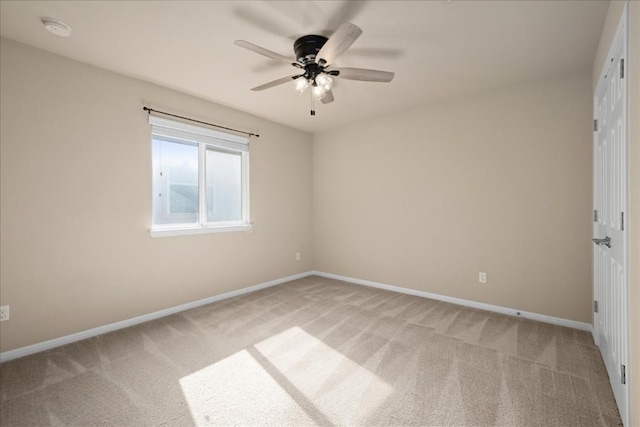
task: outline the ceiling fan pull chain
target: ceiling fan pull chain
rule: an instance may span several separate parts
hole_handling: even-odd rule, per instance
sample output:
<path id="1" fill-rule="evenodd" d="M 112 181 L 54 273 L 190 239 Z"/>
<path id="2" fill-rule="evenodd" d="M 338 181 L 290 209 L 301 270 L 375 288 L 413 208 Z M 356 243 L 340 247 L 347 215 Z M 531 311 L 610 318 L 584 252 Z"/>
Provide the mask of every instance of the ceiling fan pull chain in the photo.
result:
<path id="1" fill-rule="evenodd" d="M 315 110 L 315 99 L 313 95 L 313 91 L 310 91 L 311 97 L 311 107 L 310 114 L 311 116 L 315 116 L 316 111 Z"/>

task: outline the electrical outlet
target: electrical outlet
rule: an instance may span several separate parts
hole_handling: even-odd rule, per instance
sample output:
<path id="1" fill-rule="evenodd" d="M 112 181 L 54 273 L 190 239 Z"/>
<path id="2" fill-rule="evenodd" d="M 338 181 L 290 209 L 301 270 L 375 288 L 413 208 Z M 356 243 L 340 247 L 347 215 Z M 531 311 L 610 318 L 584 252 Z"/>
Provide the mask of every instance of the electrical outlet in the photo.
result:
<path id="1" fill-rule="evenodd" d="M 10 310 L 9 305 L 5 305 L 7 306 L 1 306 L 0 309 L 0 321 L 5 321 L 10 319 Z"/>
<path id="2" fill-rule="evenodd" d="M 300 252 L 296 252 L 296 261 L 300 261 L 301 259 L 301 254 Z"/>
<path id="3" fill-rule="evenodd" d="M 482 283 L 487 283 L 487 276 L 486 272 L 479 272 L 479 282 Z"/>

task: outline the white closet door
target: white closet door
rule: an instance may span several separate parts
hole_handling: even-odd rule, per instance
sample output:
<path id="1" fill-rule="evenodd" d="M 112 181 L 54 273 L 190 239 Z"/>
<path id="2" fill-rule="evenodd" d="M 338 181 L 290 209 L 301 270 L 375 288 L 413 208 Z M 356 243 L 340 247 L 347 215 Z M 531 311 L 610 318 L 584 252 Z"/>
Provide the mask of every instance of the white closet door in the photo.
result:
<path id="1" fill-rule="evenodd" d="M 626 383 L 626 371 L 628 367 L 628 297 L 627 268 L 627 134 L 627 95 L 625 62 L 626 58 L 626 13 L 623 17 L 622 27 L 614 41 L 606 67 L 607 71 L 601 78 L 597 87 L 595 103 L 597 125 L 594 142 L 594 291 L 597 308 L 595 315 L 594 336 L 602 354 L 623 421 L 628 425 L 628 387 Z"/>

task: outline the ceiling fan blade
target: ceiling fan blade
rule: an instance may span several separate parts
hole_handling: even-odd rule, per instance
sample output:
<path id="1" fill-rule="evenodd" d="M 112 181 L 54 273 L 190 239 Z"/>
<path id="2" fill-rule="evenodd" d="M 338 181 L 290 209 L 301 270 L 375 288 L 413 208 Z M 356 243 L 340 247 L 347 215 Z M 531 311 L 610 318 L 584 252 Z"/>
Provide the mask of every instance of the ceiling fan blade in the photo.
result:
<path id="1" fill-rule="evenodd" d="M 337 69 L 333 69 L 330 71 L 337 71 L 340 73 L 335 76 L 342 79 L 353 80 L 365 81 L 374 82 L 389 82 L 393 80 L 395 74 L 392 72 L 383 71 L 357 68 L 341 68 Z"/>
<path id="2" fill-rule="evenodd" d="M 298 75 L 294 75 L 296 76 L 289 76 L 280 78 L 272 81 L 253 88 L 250 90 L 255 91 L 260 91 L 292 81 L 302 76 Z"/>
<path id="3" fill-rule="evenodd" d="M 321 103 L 323 104 L 327 104 L 333 102 L 335 99 L 332 91 L 330 90 L 326 92 L 324 97 L 321 99 Z"/>
<path id="4" fill-rule="evenodd" d="M 357 26 L 348 22 L 344 22 L 328 40 L 320 50 L 316 56 L 316 63 L 322 63 L 323 66 L 332 63 L 353 44 L 362 33 L 362 30 Z"/>
<path id="5" fill-rule="evenodd" d="M 293 59 L 277 53 L 267 49 L 253 44 L 243 40 L 235 40 L 234 44 L 262 55 L 278 61 L 296 66 L 297 62 Z"/>

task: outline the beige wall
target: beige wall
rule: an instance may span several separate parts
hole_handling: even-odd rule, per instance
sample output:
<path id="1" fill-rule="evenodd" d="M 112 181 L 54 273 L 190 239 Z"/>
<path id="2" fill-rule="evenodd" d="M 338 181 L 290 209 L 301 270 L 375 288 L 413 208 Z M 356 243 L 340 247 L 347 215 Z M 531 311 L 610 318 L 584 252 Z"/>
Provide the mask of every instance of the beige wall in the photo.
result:
<path id="1" fill-rule="evenodd" d="M 591 73 L 587 69 L 579 74 L 518 87 L 509 87 L 494 92 L 361 123 L 316 135 L 313 146 L 314 178 L 314 251 L 317 270 L 590 323 L 591 319 Z M 478 284 L 478 272 L 488 272 L 488 284 Z"/>
<path id="2" fill-rule="evenodd" d="M 629 186 L 629 246 L 630 336 L 629 384 L 631 389 L 631 419 L 629 425 L 640 426 L 640 335 L 638 331 L 640 327 L 640 1 L 630 1 L 628 13 L 629 45 L 628 68 L 630 133 L 629 144 L 629 163 L 630 167 Z M 596 57 L 593 66 L 593 78 L 592 85 L 594 92 L 626 2 L 620 1 L 611 1 Z"/>
<path id="3" fill-rule="evenodd" d="M 589 238 L 591 230 L 591 94 L 624 4 L 612 1 L 592 72 L 503 90 L 348 126 L 315 136 L 312 155 L 309 135 L 206 101 L 69 60 L 5 40 L 1 44 L 0 225 L 0 304 L 11 304 L 12 320 L 0 324 L 0 352 L 278 278 L 314 269 L 587 322 L 591 321 L 591 256 Z M 151 239 L 148 234 L 151 207 L 149 130 L 143 104 L 262 133 L 252 144 L 252 218 L 256 225 L 254 233 L 231 233 Z M 630 2 L 631 170 L 631 358 L 640 361 L 640 301 L 640 228 L 632 223 L 640 214 L 640 162 L 640 110 L 640 3 Z M 640 370 L 631 368 L 632 408 L 640 412 Z M 488 284 L 477 284 L 477 271 L 488 272 Z M 313 244 L 311 233 L 311 187 L 313 191 Z M 303 253 L 302 262 L 294 262 L 294 251 Z"/>
<path id="4" fill-rule="evenodd" d="M 105 71 L 3 39 L 0 50 L 1 132 L 0 138 L 1 172 L 1 272 L 0 301 L 11 306 L 11 320 L 0 325 L 0 350 L 5 351 L 252 285 L 311 270 L 311 136 L 265 120 L 148 83 Z M 256 227 L 252 233 L 237 232 L 151 239 L 148 232 L 151 219 L 150 130 L 143 104 L 230 126 L 258 131 L 262 137 L 251 142 L 251 215 Z M 302 261 L 295 262 L 295 251 L 302 251 Z"/>

